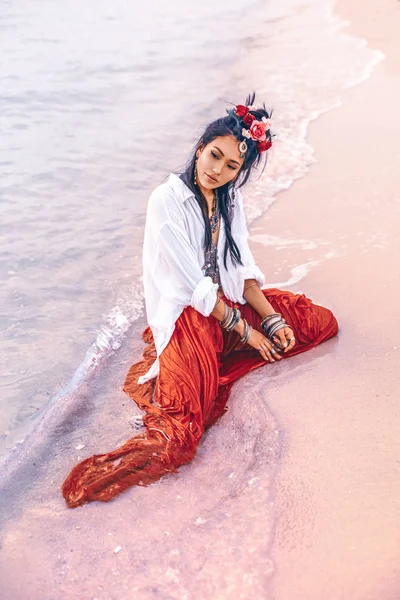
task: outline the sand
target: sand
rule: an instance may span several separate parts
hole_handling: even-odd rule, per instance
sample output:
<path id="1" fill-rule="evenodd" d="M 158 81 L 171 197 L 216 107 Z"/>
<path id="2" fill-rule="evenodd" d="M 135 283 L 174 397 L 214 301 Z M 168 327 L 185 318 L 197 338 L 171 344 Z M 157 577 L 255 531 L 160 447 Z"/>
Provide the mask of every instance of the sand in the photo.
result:
<path id="1" fill-rule="evenodd" d="M 330 307 L 337 316 L 341 329 L 339 338 L 293 360 L 289 374 L 287 364 L 278 365 L 282 372 L 268 393 L 268 405 L 284 432 L 284 449 L 276 481 L 275 508 L 279 517 L 272 551 L 276 570 L 273 582 L 273 600 L 312 600 L 329 599 L 392 600 L 400 598 L 400 435 L 399 385 L 400 381 L 399 259 L 400 255 L 400 43 L 400 2 L 393 0 L 360 2 L 340 0 L 335 8 L 342 18 L 352 21 L 348 32 L 366 39 L 371 47 L 382 51 L 387 55 L 368 80 L 345 92 L 342 106 L 322 116 L 309 129 L 309 141 L 314 148 L 317 161 L 308 175 L 296 182 L 252 229 L 253 239 L 260 241 L 265 233 L 289 239 L 323 241 L 315 250 L 297 250 L 303 246 L 276 249 L 254 242 L 253 250 L 271 281 L 285 282 L 291 278 L 290 265 L 298 261 L 299 251 L 310 268 L 309 276 L 289 289 L 303 291 L 316 302 Z"/>

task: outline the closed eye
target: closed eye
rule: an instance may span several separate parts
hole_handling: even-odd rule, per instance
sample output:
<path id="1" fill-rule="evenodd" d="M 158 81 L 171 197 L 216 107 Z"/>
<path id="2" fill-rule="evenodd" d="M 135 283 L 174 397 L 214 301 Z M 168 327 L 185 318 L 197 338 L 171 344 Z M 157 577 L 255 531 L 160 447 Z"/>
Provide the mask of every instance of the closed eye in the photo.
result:
<path id="1" fill-rule="evenodd" d="M 212 157 L 215 159 L 219 159 L 219 158 L 216 154 L 215 152 L 211 151 Z M 228 165 L 229 168 L 233 170 L 236 170 L 236 168 L 230 165 Z"/>

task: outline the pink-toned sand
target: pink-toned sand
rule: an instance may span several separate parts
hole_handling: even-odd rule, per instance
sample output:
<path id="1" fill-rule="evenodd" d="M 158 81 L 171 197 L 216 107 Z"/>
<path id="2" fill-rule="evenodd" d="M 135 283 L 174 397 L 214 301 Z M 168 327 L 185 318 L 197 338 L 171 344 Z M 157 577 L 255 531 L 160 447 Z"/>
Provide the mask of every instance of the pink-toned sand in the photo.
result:
<path id="1" fill-rule="evenodd" d="M 400 596 L 400 163 L 400 2 L 393 0 L 359 2 L 339 0 L 336 9 L 340 16 L 353 22 L 348 31 L 366 39 L 371 47 L 382 50 L 386 55 L 369 80 L 345 92 L 342 106 L 321 117 L 310 127 L 309 140 L 315 150 L 317 162 L 309 174 L 280 196 L 266 217 L 256 223 L 252 233 L 259 241 L 264 233 L 290 239 L 323 240 L 328 244 L 313 251 L 302 251 L 305 264 L 331 252 L 333 256 L 311 268 L 310 274 L 292 289 L 301 289 L 315 301 L 333 308 L 342 329 L 337 344 L 316 349 L 312 362 L 308 354 L 298 358 L 293 378 L 278 378 L 268 396 L 268 405 L 285 431 L 285 446 L 276 482 L 275 507 L 279 516 L 272 553 L 277 570 L 273 581 L 273 600 L 398 600 Z M 299 248 L 275 250 L 257 243 L 253 246 L 259 261 L 270 265 L 271 280 L 282 282 L 290 279 L 290 263 L 298 262 Z"/>
<path id="2" fill-rule="evenodd" d="M 108 505 L 98 503 L 67 511 L 58 490 L 71 462 L 117 446 L 133 433 L 128 423 L 133 408 L 119 389 L 112 401 L 83 389 L 84 402 L 58 407 L 41 432 L 44 444 L 28 449 L 26 456 L 35 458 L 14 476 L 1 500 L 3 516 L 0 557 L 0 596 L 6 600 L 212 599 L 321 600 L 396 600 L 400 599 L 400 411 L 399 407 L 400 337 L 398 312 L 400 287 L 400 120 L 398 114 L 400 103 L 400 3 L 396 0 L 368 0 L 361 5 L 354 0 L 338 1 L 338 14 L 355 22 L 349 30 L 387 54 L 370 79 L 343 94 L 343 106 L 318 119 L 311 127 L 309 139 L 315 149 L 317 162 L 309 174 L 295 184 L 252 229 L 253 249 L 270 282 L 284 284 L 292 278 L 291 265 L 308 264 L 309 275 L 291 286 L 334 310 L 341 327 L 340 336 L 309 353 L 273 366 L 266 391 L 262 369 L 239 382 L 227 415 L 210 431 L 195 460 L 176 476 L 123 495 Z M 125 352 L 106 368 L 119 371 L 122 386 L 129 362 Z M 299 242 L 274 248 L 261 243 L 266 234 Z M 136 330 L 124 346 L 137 357 L 139 344 Z"/>

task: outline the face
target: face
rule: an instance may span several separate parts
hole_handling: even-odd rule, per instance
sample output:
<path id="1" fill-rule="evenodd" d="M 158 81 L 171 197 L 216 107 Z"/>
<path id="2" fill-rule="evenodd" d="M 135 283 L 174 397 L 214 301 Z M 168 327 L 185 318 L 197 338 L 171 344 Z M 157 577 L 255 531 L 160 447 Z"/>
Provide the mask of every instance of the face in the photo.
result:
<path id="1" fill-rule="evenodd" d="M 222 186 L 235 179 L 238 175 L 244 159 L 240 157 L 240 153 L 238 147 L 239 143 L 236 137 L 230 135 L 217 137 L 211 142 L 205 146 L 201 147 L 196 151 L 197 161 L 197 182 L 201 190 L 205 193 Z"/>

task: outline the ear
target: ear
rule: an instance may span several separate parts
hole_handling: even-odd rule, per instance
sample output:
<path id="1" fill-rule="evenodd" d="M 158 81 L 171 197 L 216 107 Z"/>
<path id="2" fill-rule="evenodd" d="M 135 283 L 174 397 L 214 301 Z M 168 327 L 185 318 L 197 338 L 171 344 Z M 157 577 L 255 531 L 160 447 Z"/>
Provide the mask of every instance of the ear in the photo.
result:
<path id="1" fill-rule="evenodd" d="M 196 157 L 198 158 L 204 149 L 204 144 L 202 143 L 201 142 L 197 150 L 196 151 Z"/>

